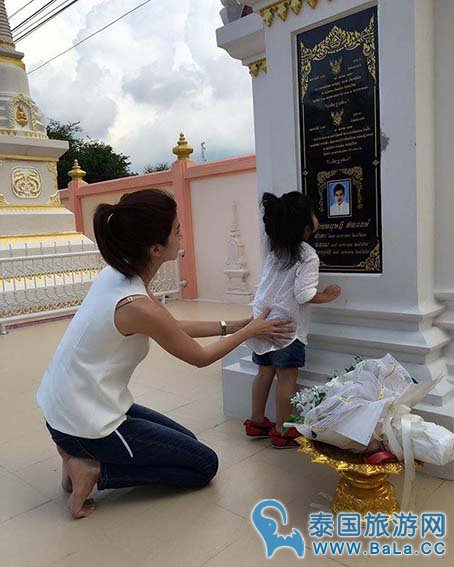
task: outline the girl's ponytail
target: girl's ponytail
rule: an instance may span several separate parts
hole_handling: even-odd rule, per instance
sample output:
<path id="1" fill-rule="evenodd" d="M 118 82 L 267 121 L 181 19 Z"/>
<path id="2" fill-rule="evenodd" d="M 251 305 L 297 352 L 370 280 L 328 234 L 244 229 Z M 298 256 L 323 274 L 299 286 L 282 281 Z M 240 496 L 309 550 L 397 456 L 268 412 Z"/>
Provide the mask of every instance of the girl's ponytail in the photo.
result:
<path id="1" fill-rule="evenodd" d="M 270 249 L 278 258 L 283 269 L 288 269 L 301 259 L 301 245 L 305 238 L 307 228 L 313 231 L 313 210 L 309 199 L 297 191 L 283 194 L 280 198 L 271 193 L 264 193 L 262 198 L 263 218 L 264 225 L 268 240 Z"/>

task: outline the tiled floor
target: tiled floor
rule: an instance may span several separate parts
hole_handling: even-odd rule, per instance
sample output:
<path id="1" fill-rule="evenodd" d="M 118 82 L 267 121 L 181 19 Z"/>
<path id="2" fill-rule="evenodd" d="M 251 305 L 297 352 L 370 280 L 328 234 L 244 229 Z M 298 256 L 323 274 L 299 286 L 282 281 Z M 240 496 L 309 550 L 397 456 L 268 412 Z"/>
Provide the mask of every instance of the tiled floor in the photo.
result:
<path id="1" fill-rule="evenodd" d="M 319 492 L 333 493 L 337 475 L 319 465 L 310 465 L 305 457 L 293 451 L 277 451 L 270 448 L 268 441 L 250 440 L 244 437 L 240 420 L 225 418 L 222 411 L 222 389 L 219 363 L 205 369 L 193 368 L 173 358 L 154 345 L 149 356 L 137 370 L 132 386 L 137 401 L 169 415 L 190 428 L 220 455 L 220 471 L 209 487 L 195 491 L 178 491 L 159 487 L 110 491 L 94 494 L 99 507 L 91 519 L 72 521 L 66 507 L 66 497 L 59 488 L 60 463 L 35 404 L 34 396 L 40 377 L 68 323 L 66 320 L 13 330 L 6 337 L 0 337 L 1 382 L 0 407 L 0 565 L 6 567 L 124 567 L 128 566 L 193 567 L 260 566 L 266 561 L 262 542 L 248 520 L 253 505 L 262 498 L 277 498 L 287 505 L 290 524 L 304 531 L 308 514 L 314 511 L 310 504 L 319 501 Z M 454 515 L 453 484 L 420 475 L 417 480 L 417 509 L 436 509 Z M 168 304 L 170 309 L 179 319 L 230 319 L 243 316 L 248 312 L 244 307 L 181 302 Z M 370 560 L 363 557 L 320 558 L 308 551 L 303 565 L 363 567 Z M 275 564 L 285 566 L 298 561 L 290 549 L 281 549 L 271 559 Z M 398 558 L 403 566 L 417 560 L 423 566 L 444 560 L 420 558 Z M 395 562 L 396 558 L 373 558 L 376 567 Z M 448 533 L 448 548 L 454 537 Z"/>

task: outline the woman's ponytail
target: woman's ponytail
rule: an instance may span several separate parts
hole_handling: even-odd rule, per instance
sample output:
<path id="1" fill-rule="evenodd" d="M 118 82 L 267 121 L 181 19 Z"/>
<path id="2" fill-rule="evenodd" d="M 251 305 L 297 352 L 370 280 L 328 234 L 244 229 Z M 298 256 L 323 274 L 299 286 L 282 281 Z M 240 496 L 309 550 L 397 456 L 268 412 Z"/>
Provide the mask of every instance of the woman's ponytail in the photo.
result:
<path id="1" fill-rule="evenodd" d="M 139 275 L 144 271 L 151 262 L 150 253 L 150 247 L 154 244 L 166 245 L 176 215 L 176 204 L 172 196 L 164 191 L 156 189 L 149 189 L 123 195 L 118 205 L 102 204 L 97 206 L 93 220 L 93 225 L 96 242 L 103 258 L 109 265 L 129 278 Z"/>

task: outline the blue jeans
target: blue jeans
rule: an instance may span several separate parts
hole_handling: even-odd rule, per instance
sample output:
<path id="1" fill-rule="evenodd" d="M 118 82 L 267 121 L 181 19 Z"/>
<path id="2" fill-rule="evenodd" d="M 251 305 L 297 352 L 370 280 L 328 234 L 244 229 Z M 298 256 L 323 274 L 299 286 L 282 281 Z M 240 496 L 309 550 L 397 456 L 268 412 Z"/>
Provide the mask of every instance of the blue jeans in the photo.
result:
<path id="1" fill-rule="evenodd" d="M 254 363 L 260 366 L 271 366 L 276 369 L 280 369 L 301 368 L 305 366 L 305 345 L 297 339 L 286 347 L 275 351 L 271 351 L 263 354 L 252 353 L 252 359 Z"/>
<path id="2" fill-rule="evenodd" d="M 48 428 L 55 443 L 71 456 L 77 457 L 92 458 L 100 463 L 101 469 L 98 485 L 98 490 L 157 484 L 163 484 L 181 487 L 200 487 L 209 483 L 216 474 L 218 467 L 218 458 L 214 451 L 197 440 L 192 432 L 165 416 L 153 410 L 134 404 L 127 413 L 127 419 L 111 434 L 106 437 L 95 439 L 81 438 L 65 434 L 55 430 L 47 424 Z"/>

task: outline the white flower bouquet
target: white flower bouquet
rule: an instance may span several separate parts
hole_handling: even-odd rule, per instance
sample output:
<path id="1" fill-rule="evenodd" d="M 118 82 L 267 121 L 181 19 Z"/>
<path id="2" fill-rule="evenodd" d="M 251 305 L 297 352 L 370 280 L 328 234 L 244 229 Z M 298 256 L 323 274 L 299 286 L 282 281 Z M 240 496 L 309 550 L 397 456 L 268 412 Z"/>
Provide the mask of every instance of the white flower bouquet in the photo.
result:
<path id="1" fill-rule="evenodd" d="M 295 411 L 285 425 L 295 427 L 300 433 L 308 438 L 336 446 L 342 449 L 359 453 L 372 453 L 386 449 L 400 460 L 408 461 L 408 457 L 436 465 L 444 465 L 454 460 L 454 434 L 443 427 L 424 422 L 421 417 L 411 414 L 411 407 L 423 399 L 434 386 L 436 382 L 415 383 L 407 371 L 390 354 L 381 359 L 360 361 L 343 375 L 337 375 L 325 384 L 300 391 L 290 399 Z"/>

